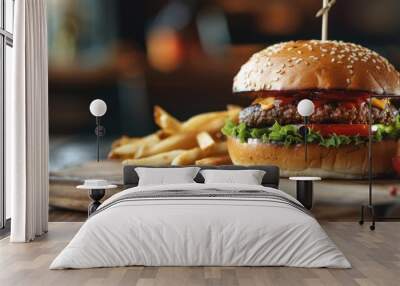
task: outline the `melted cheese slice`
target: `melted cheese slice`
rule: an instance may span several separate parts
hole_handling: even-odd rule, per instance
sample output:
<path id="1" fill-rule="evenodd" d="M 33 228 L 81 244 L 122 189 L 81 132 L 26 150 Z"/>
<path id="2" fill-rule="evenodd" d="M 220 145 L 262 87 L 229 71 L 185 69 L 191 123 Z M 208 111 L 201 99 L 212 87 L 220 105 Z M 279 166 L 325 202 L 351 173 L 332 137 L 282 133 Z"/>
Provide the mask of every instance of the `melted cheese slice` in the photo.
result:
<path id="1" fill-rule="evenodd" d="M 371 104 L 374 106 L 379 108 L 383 110 L 389 102 L 389 100 L 387 99 L 382 99 L 372 98 L 371 100 Z"/>
<path id="2" fill-rule="evenodd" d="M 274 107 L 274 103 L 275 99 L 274 97 L 268 97 L 266 98 L 258 98 L 252 102 L 254 103 L 252 104 L 260 104 L 260 105 L 263 110 L 268 110 Z"/>

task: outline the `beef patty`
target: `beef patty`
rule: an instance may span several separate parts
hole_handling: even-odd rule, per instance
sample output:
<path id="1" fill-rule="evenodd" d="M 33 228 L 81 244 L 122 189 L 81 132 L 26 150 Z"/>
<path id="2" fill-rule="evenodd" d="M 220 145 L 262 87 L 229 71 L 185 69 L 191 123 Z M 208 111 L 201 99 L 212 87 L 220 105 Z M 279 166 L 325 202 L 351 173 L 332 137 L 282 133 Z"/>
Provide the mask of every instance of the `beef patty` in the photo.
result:
<path id="1" fill-rule="evenodd" d="M 282 125 L 293 124 L 299 124 L 303 123 L 303 118 L 298 113 L 296 104 L 280 105 L 276 105 L 272 108 L 267 110 L 262 109 L 260 104 L 254 104 L 240 111 L 239 120 L 240 122 L 244 122 L 247 126 L 255 128 L 270 126 L 277 122 Z M 315 112 L 309 118 L 310 123 L 321 123 L 368 124 L 368 106 L 366 103 L 362 103 L 358 108 L 354 106 L 350 108 L 334 104 L 325 104 L 315 108 Z M 372 119 L 374 124 L 379 123 L 388 124 L 394 121 L 397 111 L 395 107 L 391 106 L 383 110 L 373 106 L 372 109 Z"/>

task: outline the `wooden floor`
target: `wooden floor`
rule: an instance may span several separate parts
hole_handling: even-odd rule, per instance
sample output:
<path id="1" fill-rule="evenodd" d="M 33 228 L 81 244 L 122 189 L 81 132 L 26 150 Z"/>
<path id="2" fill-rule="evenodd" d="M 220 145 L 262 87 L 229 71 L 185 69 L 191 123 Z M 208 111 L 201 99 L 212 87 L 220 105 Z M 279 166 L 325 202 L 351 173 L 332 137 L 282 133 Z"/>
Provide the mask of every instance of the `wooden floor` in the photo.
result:
<path id="1" fill-rule="evenodd" d="M 63 209 L 50 207 L 49 212 L 49 222 L 83 222 L 87 219 L 88 215 L 87 212 L 76 211 L 72 210 Z"/>
<path id="2" fill-rule="evenodd" d="M 311 269 L 280 267 L 135 267 L 77 270 L 48 270 L 49 264 L 74 235 L 83 223 L 50 223 L 49 233 L 29 244 L 10 244 L 7 237 L 0 241 L 0 286 L 35 285 L 138 285 L 142 286 L 165 285 L 169 286 L 188 285 L 250 285 L 372 285 L 400 285 L 400 222 L 394 222 L 378 223 L 376 231 L 372 232 L 368 229 L 368 225 L 360 226 L 353 222 L 321 222 L 324 228 L 350 261 L 354 268 L 348 270 L 334 269 Z"/>

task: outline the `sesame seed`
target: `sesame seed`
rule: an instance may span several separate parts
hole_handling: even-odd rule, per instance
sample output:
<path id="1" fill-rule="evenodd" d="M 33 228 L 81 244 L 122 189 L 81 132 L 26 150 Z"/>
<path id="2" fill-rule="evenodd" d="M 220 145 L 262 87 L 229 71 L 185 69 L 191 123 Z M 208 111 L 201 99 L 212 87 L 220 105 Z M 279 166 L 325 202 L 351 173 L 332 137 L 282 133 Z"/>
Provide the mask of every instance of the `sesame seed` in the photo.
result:
<path id="1" fill-rule="evenodd" d="M 335 62 L 335 58 L 332 58 L 331 61 L 333 64 Z"/>
<path id="2" fill-rule="evenodd" d="M 349 85 L 350 84 L 351 80 L 348 78 L 347 77 L 346 81 Z"/>

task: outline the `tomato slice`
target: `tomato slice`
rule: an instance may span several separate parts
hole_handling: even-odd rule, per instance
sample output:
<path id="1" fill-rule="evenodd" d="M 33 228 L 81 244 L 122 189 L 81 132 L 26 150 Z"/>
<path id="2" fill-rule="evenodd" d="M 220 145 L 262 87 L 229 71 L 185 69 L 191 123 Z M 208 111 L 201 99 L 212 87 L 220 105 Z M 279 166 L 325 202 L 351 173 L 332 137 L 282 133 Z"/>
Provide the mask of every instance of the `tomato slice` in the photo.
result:
<path id="1" fill-rule="evenodd" d="M 368 129 L 368 124 L 311 124 L 310 127 L 313 130 L 318 132 L 323 136 L 328 136 L 334 134 L 339 135 L 354 136 L 358 135 L 359 136 L 367 137 L 369 133 Z"/>
<path id="2" fill-rule="evenodd" d="M 285 106 L 286 105 L 291 104 L 295 99 L 294 97 L 282 96 L 278 96 L 275 98 L 281 102 L 281 105 Z"/>
<path id="3" fill-rule="evenodd" d="M 324 105 L 329 101 L 325 99 L 314 99 L 312 100 L 316 109 L 317 108 L 318 108 Z"/>
<path id="4" fill-rule="evenodd" d="M 341 91 L 331 92 L 327 91 L 326 93 L 322 94 L 320 94 L 320 97 L 326 99 L 326 100 L 342 102 L 345 101 L 350 101 L 359 103 L 359 104 L 365 101 L 369 98 L 369 94 L 365 92 L 339 92 Z"/>
<path id="5" fill-rule="evenodd" d="M 345 102 L 340 105 L 347 109 L 354 109 L 352 108 L 357 107 L 357 104 L 354 102 L 348 101 L 350 102 Z"/>

